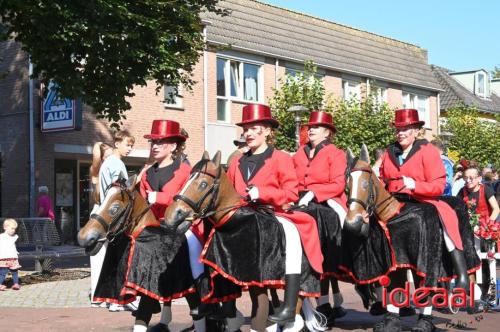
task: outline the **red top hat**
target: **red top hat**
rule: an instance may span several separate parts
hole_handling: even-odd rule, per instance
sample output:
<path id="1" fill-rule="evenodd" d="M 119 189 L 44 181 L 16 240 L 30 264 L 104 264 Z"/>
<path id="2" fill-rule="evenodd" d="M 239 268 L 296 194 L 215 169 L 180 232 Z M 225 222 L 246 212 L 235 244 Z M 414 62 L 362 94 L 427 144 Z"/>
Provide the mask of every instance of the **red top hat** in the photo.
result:
<path id="1" fill-rule="evenodd" d="M 393 126 L 397 128 L 410 126 L 411 125 L 416 125 L 423 126 L 425 123 L 425 121 L 421 121 L 419 120 L 418 111 L 415 109 L 399 109 L 395 111 L 395 121 L 393 122 Z"/>
<path id="2" fill-rule="evenodd" d="M 156 140 L 157 139 L 164 139 L 171 138 L 178 139 L 182 141 L 186 140 L 185 136 L 181 134 L 180 130 L 180 126 L 178 122 L 170 120 L 154 120 L 152 124 L 151 133 L 143 136 L 145 137 L 143 138 Z"/>
<path id="3" fill-rule="evenodd" d="M 273 118 L 272 119 L 271 113 L 271 109 L 267 105 L 257 104 L 250 104 L 243 107 L 242 114 L 242 121 L 235 125 L 242 126 L 248 124 L 260 122 L 266 122 L 270 124 L 274 128 L 279 127 L 279 122 Z"/>
<path id="4" fill-rule="evenodd" d="M 333 122 L 333 119 L 331 114 L 321 111 L 312 111 L 310 115 L 309 121 L 307 125 L 310 126 L 323 126 L 328 128 L 334 132 L 336 132 L 336 128 Z"/>

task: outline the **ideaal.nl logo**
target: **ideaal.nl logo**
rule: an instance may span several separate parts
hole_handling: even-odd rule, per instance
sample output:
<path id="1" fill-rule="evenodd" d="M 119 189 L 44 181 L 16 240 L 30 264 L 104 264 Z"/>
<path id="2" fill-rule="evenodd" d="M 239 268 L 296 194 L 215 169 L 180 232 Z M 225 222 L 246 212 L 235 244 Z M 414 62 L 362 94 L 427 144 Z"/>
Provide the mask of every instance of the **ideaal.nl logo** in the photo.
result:
<path id="1" fill-rule="evenodd" d="M 417 287 L 413 293 L 410 292 L 410 283 L 405 282 L 405 288 L 395 288 L 388 292 L 387 288 L 391 282 L 390 277 L 384 276 L 380 278 L 379 282 L 383 288 L 383 306 L 385 307 L 389 304 L 391 304 L 398 308 L 410 306 L 410 300 L 414 306 L 418 308 L 423 308 L 431 306 L 435 308 L 447 308 L 451 307 L 458 308 L 474 307 L 474 285 L 471 281 L 470 288 L 469 294 L 464 288 L 456 288 L 449 290 L 445 288 L 435 287 Z M 469 301 L 467 304 L 467 297 L 469 297 Z"/>

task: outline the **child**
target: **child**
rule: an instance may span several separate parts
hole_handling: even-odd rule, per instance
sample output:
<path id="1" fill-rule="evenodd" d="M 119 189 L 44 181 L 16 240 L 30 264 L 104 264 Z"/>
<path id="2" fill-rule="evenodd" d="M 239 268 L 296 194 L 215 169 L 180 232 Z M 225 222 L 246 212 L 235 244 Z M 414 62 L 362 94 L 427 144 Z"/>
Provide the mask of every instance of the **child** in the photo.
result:
<path id="1" fill-rule="evenodd" d="M 12 290 L 19 290 L 20 288 L 17 269 L 18 270 L 21 266 L 18 261 L 18 253 L 15 244 L 19 236 L 15 234 L 17 227 L 17 222 L 13 219 L 5 219 L 3 224 L 4 232 L 0 234 L 0 291 L 5 291 L 7 287 L 3 283 L 9 269 L 12 275 L 13 283 Z"/>

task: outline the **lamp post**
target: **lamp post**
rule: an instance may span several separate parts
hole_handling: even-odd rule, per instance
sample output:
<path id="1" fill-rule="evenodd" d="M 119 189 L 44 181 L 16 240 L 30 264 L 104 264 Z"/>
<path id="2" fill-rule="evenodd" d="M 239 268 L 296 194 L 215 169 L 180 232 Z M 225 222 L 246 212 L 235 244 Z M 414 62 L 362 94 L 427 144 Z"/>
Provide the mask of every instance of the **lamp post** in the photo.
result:
<path id="1" fill-rule="evenodd" d="M 294 112 L 294 115 L 296 127 L 296 146 L 297 150 L 299 146 L 300 134 L 300 125 L 301 119 L 300 117 L 302 112 L 305 112 L 309 110 L 309 109 L 301 104 L 295 104 L 286 110 L 289 112 Z"/>

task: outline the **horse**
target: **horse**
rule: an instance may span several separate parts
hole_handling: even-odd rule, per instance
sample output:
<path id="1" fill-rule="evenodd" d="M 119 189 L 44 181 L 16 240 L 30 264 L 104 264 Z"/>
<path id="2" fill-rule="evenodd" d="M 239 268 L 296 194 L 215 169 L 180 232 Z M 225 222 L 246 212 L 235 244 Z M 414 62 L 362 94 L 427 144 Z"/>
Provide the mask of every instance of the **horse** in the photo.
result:
<path id="1" fill-rule="evenodd" d="M 407 268 L 412 271 L 416 286 L 437 287 L 439 282 L 448 281 L 453 277 L 453 273 L 446 250 L 444 250 L 443 232 L 436 211 L 431 205 L 423 204 L 416 204 L 408 198 L 402 202 L 385 190 L 383 183 L 379 180 L 370 167 L 367 149 L 363 147 L 359 159 L 349 153 L 347 171 L 348 210 L 343 229 L 361 244 L 361 250 L 353 254 L 361 259 L 352 262 L 349 270 L 352 276 L 360 283 L 371 283 L 379 280 L 383 286 L 388 286 L 389 292 L 397 287 L 404 287 Z M 374 330 L 379 331 L 395 328 L 399 323 L 386 319 L 376 326 Z M 470 242 L 469 236 L 465 236 L 464 246 Z M 467 232 L 467 227 L 463 226 L 462 238 Z M 377 253 L 376 257 L 366 253 L 371 251 Z M 425 323 L 427 328 L 432 329 L 431 325 Z M 475 258 L 471 257 L 470 261 L 474 262 Z"/>
<path id="2" fill-rule="evenodd" d="M 238 284 L 246 287 L 257 286 L 261 288 L 272 286 L 268 284 L 260 284 L 252 281 L 251 285 L 246 284 L 217 268 L 213 262 L 206 259 L 209 241 L 224 233 L 223 228 L 238 229 L 245 229 L 246 224 L 256 224 L 253 218 L 257 215 L 262 215 L 261 211 L 255 210 L 237 193 L 220 162 L 220 152 L 217 152 L 211 161 L 209 155 L 206 150 L 200 161 L 193 167 L 191 176 L 186 184 L 179 194 L 174 197 L 174 202 L 165 210 L 165 222 L 172 231 L 181 234 L 188 230 L 193 221 L 199 219 L 210 220 L 213 225 L 211 233 L 203 251 L 203 261 L 212 268 L 212 275 L 218 274 Z M 306 324 L 311 331 L 323 330 L 314 315 L 313 309 L 309 301 L 304 301 L 303 311 L 306 317 Z M 218 247 L 224 247 L 224 240 L 237 241 L 242 245 L 248 242 L 248 233 L 239 230 L 240 233 L 220 241 Z M 251 292 L 252 303 L 254 307 L 261 306 L 260 310 L 268 311 L 267 293 L 265 303 Z M 284 272 L 284 260 L 279 261 L 279 254 L 274 257 L 265 257 L 266 261 L 276 259 L 277 264 L 282 264 L 278 268 Z M 303 257 L 302 272 L 310 268 L 307 260 Z M 284 331 L 294 331 L 298 326 L 286 326 Z M 274 286 L 283 286 L 282 281 L 275 280 Z M 302 285 L 312 282 L 302 278 Z M 279 238 L 272 238 L 273 242 L 280 242 Z M 262 213 L 272 214 L 271 210 Z M 236 215 L 237 222 L 232 221 Z M 257 325 L 264 323 L 260 320 Z M 319 291 L 319 279 L 317 285 Z M 273 222 L 267 219 L 268 223 Z"/>
<path id="3" fill-rule="evenodd" d="M 91 213 L 89 221 L 78 233 L 78 243 L 86 249 L 87 254 L 95 255 L 105 243 L 109 243 L 96 292 L 99 296 L 96 300 L 123 304 L 132 302 L 137 295 L 141 295 L 140 311 L 143 300 L 146 296 L 162 302 L 169 302 L 174 298 L 185 296 L 191 309 L 196 308 L 199 304 L 199 299 L 193 296 L 195 292 L 188 259 L 183 259 L 189 254 L 184 237 L 173 236 L 165 230 L 161 222 L 157 220 L 150 208 L 148 202 L 141 196 L 136 187 L 136 175 L 126 180 L 120 179 L 114 183 L 107 189 L 103 203 Z M 207 320 L 207 328 L 211 326 L 213 331 L 223 330 L 223 326 L 218 322 Z M 155 302 L 153 311 L 158 313 L 160 306 Z"/>

